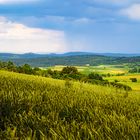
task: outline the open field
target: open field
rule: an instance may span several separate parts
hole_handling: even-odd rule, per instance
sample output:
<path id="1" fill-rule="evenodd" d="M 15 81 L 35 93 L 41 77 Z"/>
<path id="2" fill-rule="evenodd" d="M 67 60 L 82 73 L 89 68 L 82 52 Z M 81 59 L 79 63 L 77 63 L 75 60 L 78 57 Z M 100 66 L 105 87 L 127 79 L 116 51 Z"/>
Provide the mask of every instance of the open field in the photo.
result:
<path id="1" fill-rule="evenodd" d="M 73 82 L 53 79 L 14 73 L 10 72 L 0 71 L 0 108 L 1 112 L 0 125 L 0 139 L 45 139 L 52 140 L 50 139 L 73 140 L 79 140 L 83 139 L 90 140 L 108 140 L 113 139 L 118 140 L 139 139 L 140 135 L 139 129 L 140 127 L 140 95 L 133 92 L 127 93 L 123 91 L 117 91 L 113 88 L 81 83 L 77 82 Z"/>
<path id="2" fill-rule="evenodd" d="M 78 71 L 84 74 L 88 74 L 92 72 L 95 72 L 101 74 L 109 74 L 112 76 L 108 77 L 103 78 L 107 80 L 109 80 L 107 81 L 114 82 L 116 80 L 125 85 L 126 85 L 130 86 L 133 90 L 140 91 L 140 74 L 129 74 L 128 71 L 128 67 L 125 65 L 101 65 L 99 66 L 77 66 L 75 67 L 79 70 Z M 49 67 L 53 70 L 57 70 L 60 71 L 66 66 L 57 65 L 59 66 Z M 131 78 L 137 78 L 138 81 L 137 82 L 133 82 L 129 79 Z M 115 76 L 118 74 L 126 74 L 122 76 Z"/>
<path id="3" fill-rule="evenodd" d="M 78 71 L 85 74 L 88 74 L 92 72 L 96 72 L 102 74 L 108 74 L 108 73 L 112 74 L 116 74 L 127 73 L 128 71 L 128 69 L 123 66 L 124 67 L 117 65 L 102 65 L 98 66 L 74 66 L 77 67 Z M 66 66 L 57 65 L 53 67 L 49 67 L 53 70 L 57 70 L 60 71 Z"/>
<path id="4" fill-rule="evenodd" d="M 129 75 L 119 76 L 113 76 L 105 78 L 106 79 L 110 81 L 110 82 L 114 82 L 116 80 L 120 81 L 118 82 L 129 86 L 134 90 L 139 90 L 140 92 L 140 74 L 127 74 Z M 132 78 L 137 78 L 137 82 L 133 82 L 129 79 Z"/>

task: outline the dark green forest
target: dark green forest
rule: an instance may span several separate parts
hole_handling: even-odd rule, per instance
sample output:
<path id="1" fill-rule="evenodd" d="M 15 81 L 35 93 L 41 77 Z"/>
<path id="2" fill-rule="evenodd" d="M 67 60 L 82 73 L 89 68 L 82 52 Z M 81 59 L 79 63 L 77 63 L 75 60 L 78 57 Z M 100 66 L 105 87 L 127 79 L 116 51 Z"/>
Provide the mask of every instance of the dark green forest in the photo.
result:
<path id="1" fill-rule="evenodd" d="M 44 67 L 57 65 L 61 65 L 78 66 L 82 66 L 88 64 L 92 66 L 103 65 L 112 65 L 128 63 L 129 64 L 139 64 L 140 62 L 140 56 L 134 57 L 114 57 L 98 55 L 80 55 L 76 56 L 60 56 L 62 57 L 56 56 L 41 57 L 35 58 L 13 58 L 7 59 L 9 58 L 4 59 L 4 58 L 0 60 L 6 61 L 10 61 L 9 60 L 13 62 L 17 65 L 22 65 L 26 63 L 32 66 L 33 67 Z"/>

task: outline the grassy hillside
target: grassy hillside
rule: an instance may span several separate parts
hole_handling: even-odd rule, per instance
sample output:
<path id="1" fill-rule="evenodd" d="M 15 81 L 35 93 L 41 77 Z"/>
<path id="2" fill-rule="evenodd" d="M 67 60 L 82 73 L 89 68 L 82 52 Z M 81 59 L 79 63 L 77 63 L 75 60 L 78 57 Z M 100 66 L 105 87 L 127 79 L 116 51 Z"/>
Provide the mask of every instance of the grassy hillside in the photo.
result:
<path id="1" fill-rule="evenodd" d="M 103 87 L 94 85 L 86 84 L 75 82 L 76 83 L 71 82 L 40 77 L 21 74 L 12 73 L 10 72 L 0 71 L 0 135 L 0 139 L 47 139 L 78 140 L 83 139 L 88 140 L 108 140 L 112 139 L 119 140 L 128 140 L 139 139 L 140 135 L 139 131 L 140 125 L 140 94 L 130 93 L 128 94 L 123 91 L 118 90 L 118 91 L 112 88 Z"/>

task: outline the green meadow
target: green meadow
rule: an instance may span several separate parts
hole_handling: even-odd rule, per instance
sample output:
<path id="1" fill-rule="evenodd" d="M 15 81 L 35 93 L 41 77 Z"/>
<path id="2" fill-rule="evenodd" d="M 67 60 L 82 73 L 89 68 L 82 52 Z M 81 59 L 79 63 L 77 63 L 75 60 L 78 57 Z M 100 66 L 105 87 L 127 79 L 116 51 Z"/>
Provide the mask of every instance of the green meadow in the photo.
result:
<path id="1" fill-rule="evenodd" d="M 119 74 L 126 73 L 128 72 L 128 68 L 124 66 L 120 65 L 100 65 L 98 66 L 75 66 L 78 70 L 80 72 L 84 74 L 88 74 L 92 72 L 100 73 L 101 74 L 107 74 L 109 73 L 114 75 L 115 74 Z M 60 71 L 66 66 L 60 65 L 55 65 L 57 66 L 49 67 L 49 68 L 53 70 L 57 70 Z"/>
<path id="2" fill-rule="evenodd" d="M 139 130 L 140 126 L 140 95 L 132 91 L 128 92 L 121 90 L 117 90 L 114 88 L 102 86 L 69 81 L 57 80 L 49 78 L 44 78 L 42 77 L 3 71 L 0 71 L 0 138 L 1 139 L 10 140 L 8 139 L 16 140 L 17 139 L 30 140 L 88 140 L 137 140 L 140 138 L 140 134 Z"/>
<path id="3" fill-rule="evenodd" d="M 127 75 L 119 76 L 113 76 L 105 78 L 106 79 L 111 82 L 114 82 L 116 80 L 120 83 L 130 86 L 133 90 L 140 91 L 140 74 L 125 74 Z M 132 83 L 131 78 L 136 78 L 137 80 L 137 82 L 133 82 Z"/>
<path id="4" fill-rule="evenodd" d="M 128 69 L 129 70 L 127 66 L 125 65 L 100 65 L 98 66 L 77 66 L 75 67 L 79 70 L 78 71 L 84 74 L 88 74 L 92 72 L 93 72 L 103 75 L 103 74 L 107 74 L 111 75 L 109 77 L 105 77 L 104 79 L 109 81 L 110 82 L 114 82 L 116 80 L 119 82 L 117 83 L 122 83 L 122 84 L 130 86 L 133 90 L 138 91 L 140 91 L 140 74 L 135 74 L 137 73 L 132 74 L 128 73 Z M 50 67 L 50 69 L 55 70 L 61 71 L 65 66 L 59 65 L 57 65 L 53 67 Z M 131 78 L 136 78 L 137 80 L 137 82 L 133 82 L 129 79 Z"/>

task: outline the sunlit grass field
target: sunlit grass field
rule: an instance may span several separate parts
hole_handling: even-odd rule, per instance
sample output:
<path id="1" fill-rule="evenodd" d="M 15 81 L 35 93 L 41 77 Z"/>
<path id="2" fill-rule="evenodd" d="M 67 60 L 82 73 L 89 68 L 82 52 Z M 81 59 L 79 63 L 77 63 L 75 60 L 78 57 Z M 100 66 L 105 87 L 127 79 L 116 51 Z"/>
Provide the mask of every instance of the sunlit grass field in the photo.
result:
<path id="1" fill-rule="evenodd" d="M 32 140 L 36 139 L 43 140 L 99 140 L 138 140 L 140 137 L 140 95 L 134 92 L 129 93 L 109 87 L 104 87 L 100 86 L 69 81 L 57 80 L 53 79 L 14 73 L 10 72 L 0 71 L 0 139 L 13 139 L 11 140 L 20 139 L 25 139 Z"/>
<path id="2" fill-rule="evenodd" d="M 129 86 L 134 90 L 139 91 L 140 91 L 140 74 L 130 74 L 128 73 L 128 69 L 124 66 L 122 67 L 118 65 L 102 65 L 98 66 L 77 66 L 75 67 L 79 70 L 78 71 L 84 74 L 88 74 L 92 72 L 95 72 L 101 74 L 109 74 L 113 76 L 109 77 L 103 79 L 109 80 L 110 82 L 114 82 L 116 80 L 120 81 L 118 82 Z M 56 65 L 58 66 L 50 67 L 52 70 L 56 70 L 60 71 L 66 66 Z M 137 78 L 138 81 L 134 83 L 129 79 L 132 78 Z M 122 76 L 115 76 L 114 75 L 118 75 L 116 74 L 126 74 Z"/>
<path id="3" fill-rule="evenodd" d="M 139 90 L 140 92 L 140 74 L 126 74 L 128 75 L 120 76 L 113 76 L 105 78 L 106 79 L 113 82 L 113 81 L 117 80 L 121 83 L 129 86 L 132 87 L 133 90 Z M 133 82 L 129 79 L 131 78 L 136 78 L 137 80 L 137 82 Z"/>
<path id="4" fill-rule="evenodd" d="M 107 73 L 114 74 L 119 74 L 126 73 L 129 71 L 125 68 L 119 68 L 119 65 L 117 68 L 117 65 L 102 65 L 98 66 L 75 66 L 78 70 L 80 72 L 84 74 L 88 74 L 92 72 L 96 72 L 102 74 L 109 74 Z M 55 70 L 61 71 L 65 66 L 59 65 L 57 65 L 53 67 L 50 67 L 50 69 Z"/>

